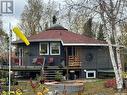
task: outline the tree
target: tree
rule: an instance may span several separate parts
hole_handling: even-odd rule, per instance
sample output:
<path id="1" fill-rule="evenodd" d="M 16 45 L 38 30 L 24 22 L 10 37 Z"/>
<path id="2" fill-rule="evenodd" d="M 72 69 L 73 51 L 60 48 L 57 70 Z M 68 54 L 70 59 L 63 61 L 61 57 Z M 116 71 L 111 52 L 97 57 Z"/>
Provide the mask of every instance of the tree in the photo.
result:
<path id="1" fill-rule="evenodd" d="M 8 52 L 8 48 L 9 38 L 7 33 L 4 33 L 6 32 L 2 29 L 0 29 L 0 52 Z"/>
<path id="2" fill-rule="evenodd" d="M 90 11 L 92 12 L 90 13 L 96 14 L 96 17 L 98 17 L 97 21 L 101 21 L 103 25 L 103 28 L 107 43 L 108 43 L 109 51 L 112 64 L 115 74 L 117 86 L 118 90 L 121 90 L 123 86 L 122 73 L 121 61 L 120 56 L 120 44 L 118 38 L 119 23 L 120 23 L 124 20 L 125 20 L 127 16 L 126 17 L 127 13 L 126 15 L 127 9 L 126 11 L 127 5 L 126 7 L 127 1 L 125 0 L 83 0 L 75 2 L 71 0 L 70 1 L 70 3 L 68 5 L 72 7 L 72 5 L 74 9 L 84 9 L 84 10 L 86 9 Z M 111 41 L 111 35 L 115 41 L 115 43 L 114 43 L 116 47 L 115 46 L 115 50 L 114 52 L 114 47 Z M 115 56 L 115 52 L 116 54 L 116 59 Z"/>
<path id="3" fill-rule="evenodd" d="M 120 10 L 121 6 L 121 2 L 123 2 L 121 0 L 117 0 L 117 2 L 115 3 L 111 0 L 110 1 L 109 3 L 102 0 L 100 0 L 99 3 L 100 11 L 100 15 L 102 19 L 104 25 L 104 29 L 107 34 L 107 39 L 106 39 L 108 43 L 109 47 L 109 50 L 111 59 L 115 74 L 117 86 L 118 90 L 121 90 L 123 86 L 122 73 L 122 68 L 120 56 L 120 49 L 118 40 L 116 28 L 118 24 L 117 23 L 118 19 L 119 21 L 118 15 L 119 11 L 121 14 Z M 115 57 L 112 44 L 110 36 L 111 37 L 113 37 L 115 39 L 116 49 L 116 57 L 117 57 L 115 61 Z M 110 35 L 112 34 L 112 36 Z M 111 34 L 110 33 L 111 31 Z"/>
<path id="4" fill-rule="evenodd" d="M 65 8 L 63 8 L 64 13 L 63 15 L 64 19 L 63 17 L 64 21 L 66 18 L 66 22 L 63 23 L 67 23 L 64 25 L 68 25 L 66 27 L 70 30 L 80 34 L 87 35 L 85 36 L 93 35 L 90 37 L 96 37 L 96 30 L 98 30 L 98 23 L 96 23 L 93 19 L 95 15 L 96 17 L 96 14 L 92 12 L 91 11 L 91 10 L 84 8 L 86 9 L 79 7 L 76 6 L 80 3 L 78 2 L 85 4 L 82 2 L 86 2 L 82 0 L 79 1 L 67 0 L 65 1 L 66 3 Z M 88 24 L 89 22 L 89 26 Z M 87 27 L 88 26 L 90 27 Z"/>
<path id="5" fill-rule="evenodd" d="M 120 31 L 121 29 L 121 34 L 122 34 L 119 38 L 120 43 L 126 47 L 127 47 L 127 22 L 125 20 L 125 22 L 121 24 Z M 124 62 L 123 66 L 126 67 L 127 67 L 127 49 L 125 48 L 124 48 L 122 53 L 124 58 L 123 62 Z M 125 69 L 125 68 L 124 67 L 124 69 Z"/>
<path id="6" fill-rule="evenodd" d="M 83 31 L 84 29 L 83 34 L 84 35 L 91 37 L 93 36 L 92 27 L 92 18 L 87 19 L 89 20 L 84 24 Z"/>
<path id="7" fill-rule="evenodd" d="M 52 18 L 55 13 L 56 15 L 57 6 L 54 1 L 49 0 L 48 3 L 42 2 L 42 0 L 28 0 L 27 4 L 28 2 L 28 4 L 25 5 L 23 13 L 21 15 L 21 23 L 20 25 L 23 30 L 27 32 L 24 33 L 28 36 L 32 35 L 44 30 L 45 29 L 46 29 L 52 25 Z"/>
<path id="8" fill-rule="evenodd" d="M 97 34 L 97 38 L 98 40 L 102 40 L 103 42 L 104 38 L 103 27 L 103 26 L 104 25 L 100 24 L 98 33 Z"/>
<path id="9" fill-rule="evenodd" d="M 71 4 L 75 2 L 72 0 L 66 0 L 66 2 L 65 0 L 66 4 L 64 8 L 63 9 L 64 13 L 62 17 L 64 18 L 62 19 L 67 21 L 63 23 L 66 23 L 67 26 L 66 27 L 70 30 L 80 34 L 83 34 L 84 30 L 84 23 L 88 21 L 89 18 L 90 20 L 91 15 L 88 19 L 88 15 L 90 15 L 91 14 L 89 10 L 85 9 L 85 10 L 81 8 L 81 9 L 76 7 Z M 78 1 L 80 2 L 82 0 Z"/>
<path id="10" fill-rule="evenodd" d="M 49 0 L 47 4 L 45 4 L 43 15 L 43 18 L 42 18 L 45 25 L 47 23 L 48 27 L 51 27 L 53 23 L 53 19 L 51 18 L 55 17 L 55 19 L 58 18 L 59 14 L 59 9 L 57 7 L 57 3 L 53 1 Z M 45 20 L 46 22 L 44 22 Z M 54 15 L 55 15 L 55 16 L 54 17 Z"/>
<path id="11" fill-rule="evenodd" d="M 121 35 L 119 39 L 122 45 L 123 45 L 127 47 L 127 22 L 123 22 L 125 23 L 122 23 L 120 28 L 121 32 L 122 35 Z"/>
<path id="12" fill-rule="evenodd" d="M 7 62 L 8 53 L 8 49 L 9 39 L 7 32 L 6 34 L 5 32 L 1 27 L 0 32 L 0 61 L 1 63 L 6 62 Z"/>
<path id="13" fill-rule="evenodd" d="M 42 25 L 41 27 L 40 22 L 42 17 L 43 9 L 43 2 L 42 4 L 41 0 L 28 0 L 28 4 L 26 5 L 25 6 L 23 13 L 21 15 L 21 28 L 25 31 L 27 32 L 25 32 L 27 36 L 30 36 L 31 34 L 35 34 L 39 31 L 41 30 L 42 32 Z"/>

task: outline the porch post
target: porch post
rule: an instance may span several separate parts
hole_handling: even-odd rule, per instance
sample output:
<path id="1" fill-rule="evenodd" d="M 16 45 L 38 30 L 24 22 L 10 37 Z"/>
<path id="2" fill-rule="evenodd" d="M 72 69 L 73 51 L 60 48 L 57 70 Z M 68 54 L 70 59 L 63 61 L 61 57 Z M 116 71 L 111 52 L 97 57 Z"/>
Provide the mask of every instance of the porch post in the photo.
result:
<path id="1" fill-rule="evenodd" d="M 67 81 L 69 78 L 68 77 L 69 75 L 68 70 L 69 72 L 68 67 L 68 54 L 67 47 L 65 47 L 66 51 L 66 64 L 67 70 L 66 68 L 67 76 Z"/>

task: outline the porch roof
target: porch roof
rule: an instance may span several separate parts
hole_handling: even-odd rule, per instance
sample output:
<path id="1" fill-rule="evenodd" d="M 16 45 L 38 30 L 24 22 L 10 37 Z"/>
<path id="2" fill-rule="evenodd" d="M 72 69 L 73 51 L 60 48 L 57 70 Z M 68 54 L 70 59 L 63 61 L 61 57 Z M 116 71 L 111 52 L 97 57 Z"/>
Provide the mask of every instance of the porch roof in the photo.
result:
<path id="1" fill-rule="evenodd" d="M 28 39 L 30 42 L 34 42 L 49 41 L 61 41 L 61 43 L 65 46 L 69 46 L 69 45 L 73 46 L 78 45 L 85 46 L 83 45 L 98 46 L 108 46 L 106 42 L 105 41 L 101 41 L 94 38 L 89 37 L 82 35 L 74 33 L 70 31 L 69 31 L 63 27 L 61 26 L 56 26 L 58 27 L 54 26 L 56 27 L 52 27 L 43 32 L 39 32 L 38 34 L 30 36 Z M 20 40 L 18 41 L 13 42 L 14 44 L 21 43 L 23 42 Z"/>

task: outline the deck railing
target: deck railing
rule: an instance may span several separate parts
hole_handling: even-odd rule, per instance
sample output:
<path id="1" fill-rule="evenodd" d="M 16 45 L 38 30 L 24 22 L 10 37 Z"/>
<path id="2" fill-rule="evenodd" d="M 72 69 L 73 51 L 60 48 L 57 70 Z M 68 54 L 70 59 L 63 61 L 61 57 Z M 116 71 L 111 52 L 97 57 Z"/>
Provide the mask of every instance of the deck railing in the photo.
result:
<path id="1" fill-rule="evenodd" d="M 11 66 L 11 69 L 14 70 L 41 70 L 41 66 Z M 0 69 L 6 70 L 10 67 L 8 65 L 0 65 Z"/>
<path id="2" fill-rule="evenodd" d="M 11 66 L 11 70 L 16 70 L 14 71 L 18 70 L 16 71 L 21 70 L 39 70 L 39 71 L 43 68 L 40 66 Z M 48 66 L 43 69 L 45 69 L 49 70 L 47 69 L 51 70 L 52 69 L 57 70 L 62 69 L 66 69 L 66 67 L 62 68 L 60 68 L 57 66 Z M 0 65 L 0 69 L 3 70 L 8 70 L 9 68 L 9 66 L 7 65 Z"/>

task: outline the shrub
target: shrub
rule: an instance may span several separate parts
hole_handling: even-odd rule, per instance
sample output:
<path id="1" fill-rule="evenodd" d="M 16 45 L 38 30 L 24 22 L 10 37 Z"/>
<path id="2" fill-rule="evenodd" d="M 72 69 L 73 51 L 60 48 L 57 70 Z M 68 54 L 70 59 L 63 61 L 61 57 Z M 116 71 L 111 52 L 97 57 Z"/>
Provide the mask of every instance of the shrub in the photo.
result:
<path id="1" fill-rule="evenodd" d="M 122 72 L 122 77 L 125 79 L 127 79 L 127 72 Z"/>
<path id="2" fill-rule="evenodd" d="M 116 86 L 116 80 L 114 79 L 110 79 L 112 80 L 107 80 L 104 85 L 105 85 L 106 88 L 115 88 Z"/>
<path id="3" fill-rule="evenodd" d="M 36 77 L 37 81 L 38 81 L 42 84 L 44 84 L 46 79 L 46 77 L 42 76 L 44 77 L 37 75 Z"/>
<path id="4" fill-rule="evenodd" d="M 58 81 L 62 81 L 62 76 L 60 72 L 58 70 L 56 73 L 55 80 Z"/>

